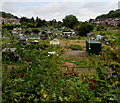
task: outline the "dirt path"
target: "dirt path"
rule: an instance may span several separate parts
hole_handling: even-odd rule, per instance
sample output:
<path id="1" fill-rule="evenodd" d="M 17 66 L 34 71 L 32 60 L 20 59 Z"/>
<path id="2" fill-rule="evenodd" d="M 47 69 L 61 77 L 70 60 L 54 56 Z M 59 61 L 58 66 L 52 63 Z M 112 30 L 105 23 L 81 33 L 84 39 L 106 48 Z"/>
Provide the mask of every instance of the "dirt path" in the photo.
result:
<path id="1" fill-rule="evenodd" d="M 84 49 L 82 50 L 86 50 L 85 46 L 86 48 L 86 40 L 60 40 L 60 44 L 62 48 L 63 47 L 68 46 L 72 44 L 73 45 L 79 45 Z"/>

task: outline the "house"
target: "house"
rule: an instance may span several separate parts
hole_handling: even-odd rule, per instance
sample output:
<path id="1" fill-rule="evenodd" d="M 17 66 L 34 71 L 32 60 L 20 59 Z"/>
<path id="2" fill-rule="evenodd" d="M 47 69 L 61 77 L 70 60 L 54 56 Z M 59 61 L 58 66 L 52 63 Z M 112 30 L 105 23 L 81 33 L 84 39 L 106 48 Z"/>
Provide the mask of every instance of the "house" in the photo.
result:
<path id="1" fill-rule="evenodd" d="M 13 25 L 20 24 L 20 20 L 19 19 L 11 18 L 7 20 L 8 22 L 9 23 Z"/>
<path id="2" fill-rule="evenodd" d="M 111 18 L 101 19 L 97 19 L 93 20 L 95 19 L 91 20 L 91 23 L 93 23 L 97 25 L 106 25 L 113 26 L 117 26 L 120 21 L 120 20 L 119 16 L 118 18 Z"/>
<path id="3" fill-rule="evenodd" d="M 1 25 L 3 21 L 6 25 L 6 23 L 8 24 L 17 25 L 15 24 L 20 24 L 20 20 L 19 19 L 11 18 L 4 18 L 0 17 L 0 23 Z"/>

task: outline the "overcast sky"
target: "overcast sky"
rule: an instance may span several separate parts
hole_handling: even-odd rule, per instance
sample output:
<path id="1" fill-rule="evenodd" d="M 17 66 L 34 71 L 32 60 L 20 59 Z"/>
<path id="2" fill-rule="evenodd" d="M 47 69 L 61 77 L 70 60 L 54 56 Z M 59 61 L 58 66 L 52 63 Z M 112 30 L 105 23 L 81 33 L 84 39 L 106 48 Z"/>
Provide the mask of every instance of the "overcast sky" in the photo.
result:
<path id="1" fill-rule="evenodd" d="M 80 21 L 85 21 L 90 19 L 90 18 L 94 19 L 97 16 L 102 14 L 107 13 L 111 10 L 115 10 L 118 9 L 118 1 L 120 0 L 90 0 L 92 1 L 86 0 L 17 0 L 17 3 L 16 0 L 2 0 L 1 6 L 1 10 L 0 11 L 4 11 L 10 13 L 11 13 L 19 17 L 20 17 L 24 16 L 29 18 L 33 17 L 36 18 L 37 16 L 42 19 L 49 20 L 56 19 L 58 22 L 58 20 L 62 21 L 63 18 L 67 15 L 71 14 L 75 15 L 78 19 Z"/>

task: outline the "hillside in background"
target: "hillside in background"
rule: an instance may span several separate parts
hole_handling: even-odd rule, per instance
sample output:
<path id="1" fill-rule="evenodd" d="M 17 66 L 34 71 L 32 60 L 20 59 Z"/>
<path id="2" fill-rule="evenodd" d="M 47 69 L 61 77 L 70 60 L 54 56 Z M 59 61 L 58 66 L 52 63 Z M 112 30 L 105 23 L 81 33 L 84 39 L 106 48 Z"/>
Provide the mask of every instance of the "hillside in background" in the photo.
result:
<path id="1" fill-rule="evenodd" d="M 3 12 L 4 11 L 0 11 L 0 17 L 7 18 L 14 18 L 18 19 L 18 17 L 13 15 L 14 14 Z"/>
<path id="2" fill-rule="evenodd" d="M 110 13 L 106 14 L 103 14 L 96 17 L 96 19 L 90 19 L 89 22 L 97 25 L 103 25 L 114 26 L 114 27 L 118 26 L 118 25 L 120 22 L 120 9 L 116 9 L 118 10 L 112 10 L 108 12 Z M 33 17 L 32 16 L 29 20 L 27 17 L 21 17 L 20 19 L 21 20 L 13 23 L 14 20 L 10 21 L 12 20 L 6 20 L 12 18 L 19 19 L 18 17 L 13 15 L 14 14 L 3 12 L 4 11 L 0 11 L 0 17 L 2 17 L 6 19 L 5 21 L 4 19 L 4 23 L 10 23 L 10 25 L 12 21 L 12 24 L 18 24 L 24 22 L 29 23 L 27 22 L 32 23 L 34 22 L 35 24 L 35 21 Z M 37 17 L 36 20 L 37 21 L 37 25 L 38 27 L 41 26 L 46 25 L 46 21 L 45 20 L 41 20 L 41 19 Z M 54 23 L 54 19 L 53 21 L 50 21 L 50 24 L 51 26 L 51 22 L 55 27 L 55 23 L 56 22 L 56 26 L 57 25 L 59 24 L 62 25 L 59 23 L 57 24 L 56 19 L 55 21 Z M 75 16 L 73 14 L 72 16 L 73 18 L 69 20 L 71 21 L 72 20 L 73 21 Z M 65 26 L 68 26 L 68 20 L 65 24 Z M 69 17 L 68 15 L 68 19 L 72 17 L 71 16 Z M 72 25 L 70 22 L 70 26 L 72 26 Z M 76 17 L 75 20 L 77 20 Z M 64 20 L 63 23 L 64 25 Z M 0 23 L 2 23 L 1 21 Z M 74 22 L 73 23 L 74 25 Z"/>
<path id="3" fill-rule="evenodd" d="M 108 14 L 103 14 L 99 16 L 96 17 L 96 19 L 100 19 L 113 18 L 120 18 L 120 9 L 116 9 L 118 10 L 113 11 L 115 10 L 111 10 Z"/>

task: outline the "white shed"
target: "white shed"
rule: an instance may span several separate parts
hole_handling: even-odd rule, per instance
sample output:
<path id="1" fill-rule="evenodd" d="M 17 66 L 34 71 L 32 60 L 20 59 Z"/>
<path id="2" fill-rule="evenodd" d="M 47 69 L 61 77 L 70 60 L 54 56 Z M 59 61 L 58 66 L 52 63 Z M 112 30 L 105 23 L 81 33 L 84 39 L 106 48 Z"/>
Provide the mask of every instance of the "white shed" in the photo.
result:
<path id="1" fill-rule="evenodd" d="M 52 39 L 54 40 L 50 41 L 50 44 L 55 45 L 59 45 L 60 43 L 58 39 Z"/>
<path id="2" fill-rule="evenodd" d="M 97 35 L 96 38 L 96 40 L 102 40 L 104 37 L 105 36 Z"/>

